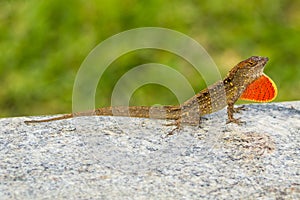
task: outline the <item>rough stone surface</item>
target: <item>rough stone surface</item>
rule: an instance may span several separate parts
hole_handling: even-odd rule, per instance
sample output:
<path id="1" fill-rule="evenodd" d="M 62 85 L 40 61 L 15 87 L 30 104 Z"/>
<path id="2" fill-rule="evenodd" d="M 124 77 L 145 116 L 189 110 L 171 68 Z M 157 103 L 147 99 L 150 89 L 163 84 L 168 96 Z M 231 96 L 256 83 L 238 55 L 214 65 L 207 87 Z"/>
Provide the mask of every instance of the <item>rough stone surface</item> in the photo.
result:
<path id="1" fill-rule="evenodd" d="M 0 199 L 300 199 L 300 101 L 279 103 L 246 105 L 247 110 L 235 115 L 244 121 L 242 125 L 226 124 L 227 115 L 225 110 L 206 116 L 200 127 L 185 127 L 171 136 L 164 137 L 173 127 L 161 125 L 167 122 L 163 120 L 117 117 L 81 117 L 59 121 L 29 125 L 22 123 L 29 117 L 8 118 L 0 119 Z"/>

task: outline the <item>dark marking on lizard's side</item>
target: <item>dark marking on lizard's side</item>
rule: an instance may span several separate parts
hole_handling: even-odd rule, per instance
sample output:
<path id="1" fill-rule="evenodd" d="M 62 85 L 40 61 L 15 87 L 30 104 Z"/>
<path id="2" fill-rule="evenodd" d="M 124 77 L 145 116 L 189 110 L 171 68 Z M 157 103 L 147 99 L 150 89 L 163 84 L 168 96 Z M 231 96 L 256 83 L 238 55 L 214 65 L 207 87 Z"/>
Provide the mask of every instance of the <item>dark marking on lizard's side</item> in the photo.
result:
<path id="1" fill-rule="evenodd" d="M 187 101 L 180 105 L 171 105 L 158 107 L 142 106 L 123 107 L 125 106 L 99 108 L 94 110 L 63 115 L 64 116 L 41 120 L 37 120 L 25 121 L 26 124 L 32 123 L 45 122 L 70 118 L 78 116 L 89 116 L 93 115 L 112 116 L 125 116 L 146 118 L 167 119 L 175 120 L 175 122 L 170 125 L 176 125 L 176 129 L 179 129 L 180 124 L 199 125 L 200 117 L 220 110 L 227 106 L 228 122 L 232 122 L 239 123 L 239 119 L 233 118 L 233 113 L 239 109 L 234 109 L 234 104 L 240 97 L 249 85 L 262 76 L 264 67 L 268 60 L 267 57 L 253 56 L 239 63 L 231 69 L 225 78 L 221 81 L 219 81 L 198 93 Z"/>

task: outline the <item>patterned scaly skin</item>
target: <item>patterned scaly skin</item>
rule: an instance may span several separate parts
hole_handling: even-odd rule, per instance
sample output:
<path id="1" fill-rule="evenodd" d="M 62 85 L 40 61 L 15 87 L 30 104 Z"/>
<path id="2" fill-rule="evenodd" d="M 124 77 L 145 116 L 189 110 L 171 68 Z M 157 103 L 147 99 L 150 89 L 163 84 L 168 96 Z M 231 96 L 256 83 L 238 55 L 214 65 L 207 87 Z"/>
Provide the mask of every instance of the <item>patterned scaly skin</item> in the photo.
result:
<path id="1" fill-rule="evenodd" d="M 178 129 L 181 123 L 192 125 L 197 125 L 200 121 L 200 117 L 217 111 L 227 106 L 228 122 L 234 122 L 238 124 L 239 120 L 233 117 L 233 113 L 239 109 L 234 109 L 234 104 L 239 98 L 247 87 L 251 83 L 263 75 L 263 69 L 268 60 L 267 57 L 253 56 L 239 63 L 233 68 L 230 71 L 223 81 L 216 82 L 216 83 L 201 91 L 190 99 L 180 105 L 155 107 L 143 106 L 139 106 L 125 107 L 121 106 L 117 107 L 109 107 L 99 108 L 95 110 L 64 115 L 59 117 L 49 118 L 51 119 L 25 121 L 25 123 L 33 123 L 46 122 L 70 118 L 78 116 L 90 116 L 94 115 L 109 116 L 126 116 L 146 118 L 169 119 L 177 120 L 176 122 L 169 125 L 177 125 Z"/>

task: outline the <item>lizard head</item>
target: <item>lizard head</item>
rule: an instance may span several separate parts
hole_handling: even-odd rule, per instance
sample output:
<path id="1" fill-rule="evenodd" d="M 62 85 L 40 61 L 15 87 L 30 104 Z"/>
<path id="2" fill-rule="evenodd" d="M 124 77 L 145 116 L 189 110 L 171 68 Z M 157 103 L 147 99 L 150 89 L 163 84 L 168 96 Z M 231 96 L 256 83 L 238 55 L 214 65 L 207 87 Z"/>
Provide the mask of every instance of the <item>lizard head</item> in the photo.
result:
<path id="1" fill-rule="evenodd" d="M 257 73 L 262 73 L 263 71 L 263 69 L 268 60 L 268 58 L 266 57 L 257 56 L 253 56 L 249 58 L 243 61 L 242 61 L 237 65 L 239 69 L 242 69 L 246 71 L 251 71 Z"/>
<path id="2" fill-rule="evenodd" d="M 270 58 L 258 56 L 251 56 L 251 57 L 241 62 L 237 65 L 239 71 L 243 72 L 243 73 L 245 77 L 250 79 L 254 79 L 254 80 L 262 75 L 263 73 L 264 68 L 267 63 L 269 59 Z"/>
<path id="3" fill-rule="evenodd" d="M 229 75 L 230 79 L 238 85 L 241 84 L 245 86 L 249 84 L 263 75 L 263 70 L 269 58 L 265 57 L 257 56 L 253 56 L 237 64 L 229 73 Z"/>
<path id="4" fill-rule="evenodd" d="M 263 102 L 267 102 L 272 100 L 276 97 L 277 93 L 276 85 L 270 78 L 263 74 L 263 71 L 268 59 L 267 57 L 253 56 L 237 64 L 228 74 L 223 81 L 225 88 L 228 103 L 234 103 L 240 98 L 246 100 L 258 101 Z"/>

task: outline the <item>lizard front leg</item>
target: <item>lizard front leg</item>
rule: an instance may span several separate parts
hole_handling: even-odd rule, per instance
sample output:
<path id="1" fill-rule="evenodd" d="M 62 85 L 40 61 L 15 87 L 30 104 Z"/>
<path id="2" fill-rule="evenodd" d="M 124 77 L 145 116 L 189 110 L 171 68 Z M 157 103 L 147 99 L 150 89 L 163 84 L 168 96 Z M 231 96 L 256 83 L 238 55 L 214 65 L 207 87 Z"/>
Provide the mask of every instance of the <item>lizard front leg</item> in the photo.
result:
<path id="1" fill-rule="evenodd" d="M 227 111 L 228 117 L 227 124 L 233 122 L 238 124 L 242 122 L 238 119 L 236 119 L 233 117 L 233 113 L 237 110 L 234 109 L 234 103 L 229 103 L 227 107 Z"/>

